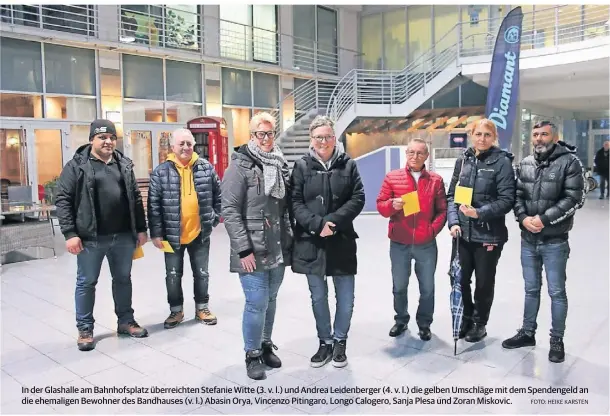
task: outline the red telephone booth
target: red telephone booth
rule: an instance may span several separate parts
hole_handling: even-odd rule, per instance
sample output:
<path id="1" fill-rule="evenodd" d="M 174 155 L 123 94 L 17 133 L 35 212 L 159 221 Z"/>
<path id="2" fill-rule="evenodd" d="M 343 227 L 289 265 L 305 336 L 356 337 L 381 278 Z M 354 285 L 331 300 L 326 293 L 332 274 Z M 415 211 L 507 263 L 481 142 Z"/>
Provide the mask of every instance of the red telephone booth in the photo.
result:
<path id="1" fill-rule="evenodd" d="M 225 171 L 228 166 L 228 138 L 225 118 L 204 116 L 196 118 L 187 122 L 187 129 L 191 131 L 195 139 L 194 151 L 200 156 L 206 158 L 214 167 L 220 179 L 222 179 Z"/>

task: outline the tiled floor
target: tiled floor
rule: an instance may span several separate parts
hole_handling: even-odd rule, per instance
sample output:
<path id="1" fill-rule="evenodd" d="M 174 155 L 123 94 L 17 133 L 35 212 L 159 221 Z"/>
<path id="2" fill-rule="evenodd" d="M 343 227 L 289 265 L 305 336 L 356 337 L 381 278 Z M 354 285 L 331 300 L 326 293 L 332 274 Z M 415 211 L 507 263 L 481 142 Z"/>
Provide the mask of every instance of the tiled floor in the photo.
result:
<path id="1" fill-rule="evenodd" d="M 523 286 L 519 256 L 519 231 L 511 215 L 507 221 L 511 238 L 504 250 L 498 269 L 495 300 L 488 328 L 489 337 L 479 344 L 458 343 L 458 356 L 453 356 L 450 312 L 448 307 L 450 238 L 445 229 L 438 239 L 439 250 L 433 340 L 425 344 L 416 337 L 416 326 L 412 324 L 409 332 L 394 340 L 387 335 L 392 323 L 392 290 L 385 219 L 375 216 L 361 216 L 355 224 L 360 237 L 355 307 L 348 345 L 349 365 L 343 369 L 309 367 L 309 359 L 318 347 L 308 288 L 304 276 L 287 272 L 279 294 L 274 339 L 284 366 L 269 372 L 266 380 L 258 383 L 246 378 L 241 333 L 243 296 L 237 276 L 228 272 L 228 238 L 222 226 L 213 231 L 210 268 L 210 307 L 218 315 L 219 325 L 211 327 L 194 323 L 191 280 L 185 276 L 184 288 L 188 321 L 168 332 L 161 325 L 167 314 L 163 254 L 147 243 L 143 259 L 135 261 L 133 271 L 133 304 L 138 321 L 152 333 L 149 338 L 139 340 L 117 338 L 109 272 L 105 264 L 98 285 L 95 311 L 97 348 L 87 353 L 77 351 L 73 305 L 76 258 L 60 250 L 58 258 L 9 264 L 2 267 L 1 313 L 2 319 L 1 382 L 3 413 L 118 413 L 273 414 L 443 413 L 609 413 L 608 364 L 609 348 L 608 293 L 608 202 L 591 198 L 577 216 L 571 239 L 572 250 L 568 268 L 569 310 L 565 343 L 568 356 L 563 364 L 552 364 L 547 360 L 551 302 L 544 290 L 539 316 L 538 347 L 519 350 L 504 351 L 499 344 L 520 326 L 523 303 Z M 154 387 L 217 387 L 223 393 L 127 393 L 120 388 Z M 495 400 L 492 404 L 477 403 L 484 393 L 452 393 L 454 387 L 475 387 L 499 389 L 488 396 Z M 61 388 L 118 388 L 104 393 L 45 393 L 46 386 Z M 528 388 L 574 387 L 579 393 L 527 393 Z M 66 404 L 66 399 L 119 399 L 119 404 Z M 376 391 L 328 393 L 325 389 L 340 388 L 381 389 Z M 418 296 L 417 283 L 410 290 L 411 311 L 414 315 Z M 285 391 L 284 388 L 320 388 L 317 393 Z M 234 392 L 245 385 L 255 388 L 256 393 Z M 425 394 L 427 389 L 435 387 L 446 392 Z M 57 399 L 57 403 L 36 403 L 41 399 Z M 183 403 L 171 404 L 170 399 L 182 399 Z M 510 393 L 523 387 L 525 393 Z M 408 399 L 394 405 L 394 399 Z M 495 401 L 508 398 L 510 404 Z M 579 398 L 587 404 L 574 404 Z M 329 298 L 334 302 L 333 287 Z"/>

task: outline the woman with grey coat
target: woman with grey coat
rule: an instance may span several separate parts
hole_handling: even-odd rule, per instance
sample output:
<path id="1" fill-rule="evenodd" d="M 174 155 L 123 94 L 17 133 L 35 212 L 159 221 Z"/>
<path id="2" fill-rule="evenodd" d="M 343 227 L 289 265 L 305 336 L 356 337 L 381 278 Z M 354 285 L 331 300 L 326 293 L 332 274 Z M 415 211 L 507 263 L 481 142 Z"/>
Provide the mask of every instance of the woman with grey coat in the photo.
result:
<path id="1" fill-rule="evenodd" d="M 277 348 L 271 340 L 278 291 L 283 279 L 285 268 L 291 265 L 292 233 L 289 216 L 289 172 L 287 163 L 280 149 L 275 143 L 275 120 L 269 113 L 259 113 L 253 117 L 250 123 L 251 137 L 249 143 L 236 149 L 232 156 L 230 165 L 224 176 L 221 187 L 222 195 L 222 215 L 230 240 L 230 272 L 238 272 L 245 297 L 245 306 L 243 314 L 242 329 L 245 347 L 247 373 L 250 378 L 260 380 L 265 378 L 265 365 L 275 369 L 281 367 L 281 361 L 272 350 Z"/>

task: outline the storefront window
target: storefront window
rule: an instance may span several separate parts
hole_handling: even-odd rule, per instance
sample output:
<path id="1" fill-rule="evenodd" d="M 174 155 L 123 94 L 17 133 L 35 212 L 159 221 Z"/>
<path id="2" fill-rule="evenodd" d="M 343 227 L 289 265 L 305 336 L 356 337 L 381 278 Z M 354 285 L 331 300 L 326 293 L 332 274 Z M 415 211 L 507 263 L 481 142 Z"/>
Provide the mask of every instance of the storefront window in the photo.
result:
<path id="1" fill-rule="evenodd" d="M 45 68 L 46 92 L 51 93 L 96 96 L 95 75 L 95 55 L 94 50 L 68 47 L 50 44 L 45 44 Z"/>
<path id="2" fill-rule="evenodd" d="M 5 117 L 17 117 L 42 118 L 42 97 L 38 95 L 14 94 L 4 93 L 0 93 L 0 116 Z"/>
<path id="3" fill-rule="evenodd" d="M 46 106 L 46 118 L 72 120 L 94 120 L 96 117 L 96 102 L 95 98 L 70 97 L 60 96 L 46 96 L 45 100 Z"/>
<path id="4" fill-rule="evenodd" d="M 42 70 L 41 47 L 40 43 L 4 37 L 0 37 L 0 90 L 11 91 L 36 92 L 42 92 Z"/>
<path id="5" fill-rule="evenodd" d="M 193 104 L 186 104 L 167 102 L 166 104 L 167 122 L 176 122 L 185 123 L 190 120 L 197 117 L 202 115 L 202 106 Z"/>
<path id="6" fill-rule="evenodd" d="M 123 104 L 124 117 L 123 118 L 124 123 L 151 122 L 163 122 L 163 101 L 132 100 L 126 99 Z"/>
<path id="7" fill-rule="evenodd" d="M 251 85 L 251 72 L 249 71 L 235 69 L 223 67 L 221 71 L 222 75 L 222 101 L 223 105 L 245 106 L 249 107 L 252 106 Z"/>
<path id="8" fill-rule="evenodd" d="M 125 98 L 134 98 L 160 100 L 164 100 L 163 73 L 163 60 L 159 59 L 122 54 L 123 72 L 123 89 Z"/>
<path id="9" fill-rule="evenodd" d="M 189 102 L 198 103 L 202 103 L 202 77 L 200 64 L 166 60 L 166 84 L 167 101 Z"/>

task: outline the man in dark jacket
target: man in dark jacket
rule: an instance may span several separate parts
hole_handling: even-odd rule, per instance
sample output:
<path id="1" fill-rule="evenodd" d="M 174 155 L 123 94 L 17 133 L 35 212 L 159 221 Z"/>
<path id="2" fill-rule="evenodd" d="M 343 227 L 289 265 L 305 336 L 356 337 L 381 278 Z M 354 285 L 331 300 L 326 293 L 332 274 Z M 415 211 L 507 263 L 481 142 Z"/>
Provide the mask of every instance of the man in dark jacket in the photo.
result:
<path id="1" fill-rule="evenodd" d="M 311 142 L 309 153 L 295 163 L 291 179 L 292 187 L 292 211 L 295 222 L 295 238 L 292 268 L 295 273 L 306 274 L 319 341 L 319 348 L 309 361 L 312 367 L 319 368 L 331 361 L 334 367 L 343 367 L 347 365 L 346 344 L 353 310 L 355 278 L 357 271 L 357 236 L 352 223 L 363 209 L 365 202 L 364 188 L 355 162 L 344 151 L 343 146 L 336 138 L 333 130 L 334 124 L 327 116 L 317 116 L 309 127 Z M 332 276 L 337 302 L 333 329 L 331 319 L 328 301 L 328 287 L 327 276 Z"/>
<path id="2" fill-rule="evenodd" d="M 597 151 L 594 161 L 596 167 L 596 171 L 600 177 L 600 199 L 604 199 L 604 192 L 606 192 L 606 198 L 610 198 L 610 181 L 609 177 L 610 173 L 609 157 L 610 149 L 610 141 L 605 141 L 602 148 Z"/>
<path id="3" fill-rule="evenodd" d="M 118 322 L 117 332 L 135 337 L 147 337 L 147 331 L 138 325 L 133 316 L 131 271 L 133 254 L 137 246 L 145 244 L 147 240 L 145 212 L 133 170 L 133 162 L 116 149 L 116 130 L 114 124 L 107 120 L 95 120 L 90 127 L 90 144 L 79 147 L 74 156 L 63 169 L 58 182 L 57 213 L 61 231 L 65 237 L 68 252 L 77 255 L 77 278 L 75 296 L 77 326 L 79 333 L 77 344 L 80 350 L 86 351 L 94 349 L 93 337 L 95 289 L 103 260 L 107 257 L 112 277 L 112 290 Z"/>
<path id="4" fill-rule="evenodd" d="M 435 276 L 438 252 L 436 237 L 445 225 L 447 217 L 447 204 L 443 180 L 441 176 L 425 169 L 425 163 L 429 155 L 427 143 L 421 139 L 413 139 L 409 144 L 406 151 L 407 166 L 387 173 L 377 199 L 377 209 L 382 216 L 390 218 L 388 235 L 390 239 L 390 255 L 392 266 L 393 291 L 395 315 L 395 323 L 388 334 L 392 337 L 398 336 L 406 330 L 410 317 L 408 310 L 408 288 L 413 260 L 419 285 L 420 298 L 416 318 L 419 329 L 419 336 L 424 341 L 429 341 L 431 337 L 430 326 L 433 320 L 435 288 Z M 401 196 L 415 192 L 419 205 L 419 211 L 406 216 L 403 208 L 405 203 Z"/>
<path id="5" fill-rule="evenodd" d="M 544 265 L 549 294 L 551 299 L 552 325 L 550 343 L 549 360 L 556 363 L 563 362 L 565 357 L 563 340 L 568 304 L 565 285 L 566 279 L 566 266 L 570 251 L 568 240 L 568 233 L 572 228 L 575 211 L 583 206 L 585 198 L 583 168 L 576 154 L 576 148 L 559 141 L 555 125 L 548 121 L 542 121 L 534 126 L 532 136 L 534 155 L 528 156 L 521 162 L 517 182 L 517 192 L 514 213 L 522 231 L 521 250 L 521 260 L 525 285 L 525 295 L 523 325 L 516 335 L 502 343 L 503 347 L 509 349 L 535 345 L 536 320 L 540 304 L 542 269 Z"/>
<path id="6" fill-rule="evenodd" d="M 194 297 L 196 308 L 196 319 L 208 325 L 217 324 L 217 318 L 208 308 L 209 297 L 208 290 L 209 275 L 208 271 L 211 230 L 219 223 L 221 208 L 221 195 L 219 179 L 211 163 L 197 155 L 193 150 L 195 142 L 191 132 L 186 129 L 178 129 L 172 134 L 171 143 L 173 153 L 168 156 L 167 160 L 156 167 L 151 176 L 148 197 L 148 219 L 152 241 L 157 248 L 163 249 L 163 240 L 167 240 L 173 251 L 165 254 L 166 284 L 170 314 L 163 324 L 166 329 L 173 328 L 184 320 L 182 282 L 184 253 L 188 250 L 194 281 Z"/>

